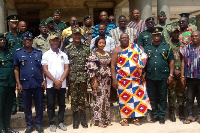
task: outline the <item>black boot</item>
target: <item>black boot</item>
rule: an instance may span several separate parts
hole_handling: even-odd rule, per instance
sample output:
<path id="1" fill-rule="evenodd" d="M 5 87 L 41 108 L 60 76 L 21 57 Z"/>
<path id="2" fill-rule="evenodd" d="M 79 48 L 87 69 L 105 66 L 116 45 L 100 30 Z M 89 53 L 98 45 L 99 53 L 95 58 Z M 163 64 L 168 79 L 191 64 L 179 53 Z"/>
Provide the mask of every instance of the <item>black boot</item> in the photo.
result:
<path id="1" fill-rule="evenodd" d="M 179 117 L 180 121 L 184 121 L 185 120 L 184 111 L 184 106 L 179 106 Z"/>
<path id="2" fill-rule="evenodd" d="M 73 112 L 73 129 L 78 129 L 79 127 L 79 120 L 78 111 L 74 111 L 76 112 Z"/>
<path id="3" fill-rule="evenodd" d="M 175 111 L 173 110 L 175 110 L 174 106 L 170 106 L 169 108 L 170 116 L 170 121 L 175 122 L 176 122 Z"/>
<path id="4" fill-rule="evenodd" d="M 86 121 L 86 115 L 85 111 L 80 111 L 80 114 L 81 124 L 83 128 L 88 128 L 88 125 Z"/>

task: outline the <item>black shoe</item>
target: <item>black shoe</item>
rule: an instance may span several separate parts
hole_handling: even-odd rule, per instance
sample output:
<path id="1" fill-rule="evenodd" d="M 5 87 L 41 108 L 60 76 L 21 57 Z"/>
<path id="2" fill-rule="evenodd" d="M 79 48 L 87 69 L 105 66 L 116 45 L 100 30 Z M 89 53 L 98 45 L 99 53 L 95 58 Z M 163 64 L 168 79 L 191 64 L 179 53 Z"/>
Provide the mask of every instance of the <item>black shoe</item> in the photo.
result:
<path id="1" fill-rule="evenodd" d="M 17 131 L 15 131 L 10 128 L 7 128 L 6 131 L 6 133 L 20 133 Z"/>
<path id="2" fill-rule="evenodd" d="M 156 118 L 153 117 L 151 120 L 152 123 L 154 123 L 158 121 L 160 119 Z"/>
<path id="3" fill-rule="evenodd" d="M 11 115 L 15 115 L 17 112 L 17 108 L 13 108 L 11 114 Z"/>
<path id="4" fill-rule="evenodd" d="M 165 124 L 165 119 L 159 119 L 159 123 L 161 124 Z"/>
<path id="5" fill-rule="evenodd" d="M 1 131 L 0 129 L 0 133 L 6 133 L 6 132 L 3 128 Z"/>
<path id="6" fill-rule="evenodd" d="M 76 112 L 73 112 L 73 129 L 78 129 L 79 127 L 79 120 L 78 111 L 74 111 Z"/>
<path id="7" fill-rule="evenodd" d="M 184 121 L 185 120 L 184 111 L 184 106 L 179 106 L 179 117 L 180 121 Z"/>
<path id="8" fill-rule="evenodd" d="M 80 111 L 80 114 L 81 124 L 83 128 L 88 128 L 88 125 L 86 121 L 86 115 L 85 111 Z"/>
<path id="9" fill-rule="evenodd" d="M 44 131 L 42 127 L 36 127 L 36 131 L 39 133 L 44 133 Z"/>
<path id="10" fill-rule="evenodd" d="M 19 107 L 18 111 L 20 112 L 24 112 L 24 108 L 20 107 Z"/>
<path id="11" fill-rule="evenodd" d="M 170 106 L 169 108 L 170 116 L 170 121 L 175 122 L 176 122 L 176 119 L 174 110 L 175 110 L 174 106 Z"/>
<path id="12" fill-rule="evenodd" d="M 33 132 L 33 127 L 27 127 L 25 131 L 25 133 L 29 133 Z"/>

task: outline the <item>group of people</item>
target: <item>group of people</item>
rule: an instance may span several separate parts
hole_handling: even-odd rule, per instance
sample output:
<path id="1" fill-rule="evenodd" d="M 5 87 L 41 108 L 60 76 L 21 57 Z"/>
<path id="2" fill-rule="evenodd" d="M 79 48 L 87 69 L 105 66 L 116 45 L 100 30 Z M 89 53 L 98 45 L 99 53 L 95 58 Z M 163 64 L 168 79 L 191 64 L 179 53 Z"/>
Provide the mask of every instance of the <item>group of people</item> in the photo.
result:
<path id="1" fill-rule="evenodd" d="M 11 114 L 16 114 L 16 101 L 15 90 L 17 87 L 20 105 L 19 110 L 24 111 L 26 124 L 26 128 L 25 133 L 30 133 L 34 131 L 34 126 L 38 133 L 43 133 L 44 131 L 42 127 L 43 115 L 45 108 L 44 91 L 46 91 L 47 103 L 47 111 L 49 122 L 51 132 L 56 132 L 57 127 L 64 131 L 68 130 L 65 124 L 64 126 L 65 98 L 66 88 L 69 87 L 68 92 L 71 96 L 71 109 L 73 113 L 73 128 L 78 129 L 80 123 L 84 129 L 88 127 L 85 110 L 86 110 L 85 101 L 87 98 L 87 88 L 92 88 L 93 102 L 93 116 L 92 120 L 94 125 L 104 128 L 112 125 L 110 117 L 110 98 L 112 89 L 117 89 L 117 94 L 121 119 L 119 123 L 123 126 L 128 126 L 130 121 L 137 126 L 141 125 L 139 117 L 147 116 L 152 111 L 152 117 L 151 122 L 158 122 L 165 125 L 165 116 L 167 109 L 167 94 L 170 114 L 170 121 L 176 122 L 175 111 L 176 98 L 179 106 L 179 119 L 185 124 L 196 121 L 200 123 L 200 44 L 200 33 L 195 26 L 189 24 L 189 14 L 180 14 L 179 27 L 174 27 L 166 23 L 166 14 L 162 10 L 158 15 L 158 24 L 155 25 L 154 18 L 150 17 L 145 20 L 140 20 L 140 10 L 134 9 L 132 13 L 133 21 L 127 24 L 127 18 L 123 15 L 119 16 L 118 23 L 119 27 L 115 25 L 114 16 L 108 17 L 107 12 L 103 11 L 100 14 L 100 23 L 92 27 L 91 17 L 88 15 L 84 17 L 84 26 L 80 27 L 75 16 L 70 17 L 70 27 L 67 28 L 65 23 L 60 20 L 60 12 L 56 10 L 53 16 L 46 19 L 46 21 L 41 21 L 39 25 L 40 35 L 34 38 L 31 32 L 26 31 L 26 24 L 23 20 L 19 22 L 17 15 L 12 15 L 7 17 L 9 32 L 0 34 L 0 133 L 19 133 L 10 127 L 10 122 Z M 194 117 L 193 108 L 195 96 L 198 104 L 198 118 Z M 35 120 L 33 123 L 32 110 L 32 100 L 34 101 L 36 113 Z M 55 105 L 57 101 L 59 109 L 58 114 L 58 124 L 56 124 Z M 188 115 L 185 119 L 184 110 L 184 105 L 185 101 Z"/>

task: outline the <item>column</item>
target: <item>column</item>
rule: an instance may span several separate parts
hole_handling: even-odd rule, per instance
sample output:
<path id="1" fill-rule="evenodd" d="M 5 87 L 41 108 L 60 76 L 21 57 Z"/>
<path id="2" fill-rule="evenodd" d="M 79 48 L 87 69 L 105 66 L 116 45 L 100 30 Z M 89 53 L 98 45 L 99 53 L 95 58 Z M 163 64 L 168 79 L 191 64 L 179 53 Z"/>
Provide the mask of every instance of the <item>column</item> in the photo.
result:
<path id="1" fill-rule="evenodd" d="M 200 21 L 196 21 L 197 30 L 200 31 Z M 200 20 L 200 15 L 197 15 L 196 18 L 196 20 Z"/>
<path id="2" fill-rule="evenodd" d="M 152 0 L 129 0 L 129 12 L 132 13 L 132 10 L 137 9 L 140 11 L 140 15 L 142 20 L 146 20 L 145 19 L 152 16 Z M 130 17 L 130 20 L 132 20 L 132 17 Z"/>
<path id="3" fill-rule="evenodd" d="M 166 23 L 167 25 L 170 21 L 170 11 L 169 4 L 169 0 L 157 0 L 157 15 L 160 11 L 164 11 L 166 13 L 167 21 L 166 19 Z"/>
<path id="4" fill-rule="evenodd" d="M 94 25 L 94 21 L 93 18 L 94 18 L 93 15 L 94 17 L 93 12 L 93 8 L 90 7 L 89 10 L 89 14 L 91 17 L 92 25 Z"/>
<path id="5" fill-rule="evenodd" d="M 0 22 L 0 33 L 4 33 L 6 28 L 5 25 L 6 27 L 5 18 L 4 13 L 5 15 L 4 10 L 4 0 L 0 0 L 0 19 L 1 17 Z"/>

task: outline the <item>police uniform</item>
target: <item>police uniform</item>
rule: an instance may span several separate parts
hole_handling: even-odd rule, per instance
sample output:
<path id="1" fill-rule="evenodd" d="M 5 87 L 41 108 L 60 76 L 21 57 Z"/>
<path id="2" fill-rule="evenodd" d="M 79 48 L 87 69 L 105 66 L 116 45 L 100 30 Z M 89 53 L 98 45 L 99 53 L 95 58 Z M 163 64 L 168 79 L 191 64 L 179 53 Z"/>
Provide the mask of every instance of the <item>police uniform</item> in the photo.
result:
<path id="1" fill-rule="evenodd" d="M 10 128 L 10 124 L 11 114 L 13 102 L 15 95 L 15 88 L 16 84 L 14 75 L 14 71 L 13 58 L 12 56 L 7 49 L 4 48 L 4 51 L 1 51 L 0 49 L 0 132 L 3 133 L 9 129 L 6 128 Z M 0 33 L 0 38 L 5 38 L 5 34 Z M 13 131 L 12 133 L 19 133 L 14 131 Z"/>
<path id="2" fill-rule="evenodd" d="M 44 53 L 50 49 L 49 41 L 50 40 L 46 39 L 48 38 L 49 34 L 48 35 L 47 38 L 46 38 L 44 38 L 40 33 L 40 35 L 34 38 L 33 43 L 33 47 L 42 51 L 42 53 Z M 42 26 L 46 26 L 47 23 L 43 21 L 41 21 L 39 25 L 39 27 Z"/>
<path id="3" fill-rule="evenodd" d="M 146 46 L 145 51 L 148 55 L 148 60 L 146 66 L 146 73 L 147 87 L 148 93 L 150 100 L 152 108 L 153 115 L 153 119 L 156 120 L 162 121 L 163 124 L 164 122 L 164 118 L 166 113 L 167 107 L 167 80 L 170 74 L 169 64 L 168 61 L 170 60 L 174 60 L 174 58 L 172 50 L 169 45 L 164 43 L 161 40 L 161 44 L 157 46 L 152 43 L 151 45 Z M 154 27 L 152 35 L 154 33 L 160 33 L 162 32 L 162 28 L 160 27 Z M 158 110 L 158 104 L 160 105 Z"/>
<path id="4" fill-rule="evenodd" d="M 22 44 L 21 39 L 22 33 L 18 32 L 17 32 L 16 36 L 10 31 L 6 33 L 6 36 L 7 46 L 6 46 L 9 52 L 12 57 L 14 56 L 14 52 L 17 51 L 15 50 L 22 47 Z M 18 92 L 19 111 L 23 111 L 23 107 L 24 109 L 23 105 L 22 94 L 19 94 Z M 18 22 L 18 16 L 16 15 L 11 15 L 7 17 L 7 21 L 10 22 L 8 21 L 14 22 Z M 16 94 L 15 93 L 14 102 L 13 100 L 12 114 L 16 114 L 17 110 Z"/>
<path id="5" fill-rule="evenodd" d="M 19 68 L 19 80 L 21 85 L 23 89 L 23 93 L 24 109 L 25 117 L 27 128 L 27 130 L 32 128 L 33 126 L 33 122 L 32 113 L 31 108 L 32 110 L 32 99 L 34 100 L 36 113 L 35 122 L 35 126 L 36 128 L 40 128 L 42 126 L 43 114 L 43 99 L 44 91 L 41 85 L 43 81 L 42 70 L 41 60 L 42 58 L 42 52 L 39 50 L 34 48 L 33 47 L 31 52 L 27 52 L 25 48 L 23 47 L 22 47 L 15 52 L 14 59 L 14 66 Z M 31 38 L 33 37 L 31 33 L 29 32 L 27 32 L 22 35 L 22 40 L 24 37 Z"/>
<path id="6" fill-rule="evenodd" d="M 54 28 L 57 30 L 60 30 L 61 34 L 63 30 L 67 27 L 65 22 L 61 21 L 58 23 L 54 22 L 55 26 L 54 24 Z M 58 9 L 54 11 L 54 14 L 60 14 L 60 11 L 59 13 Z"/>
<path id="7" fill-rule="evenodd" d="M 76 121 L 77 123 L 73 125 L 74 128 L 78 128 L 77 122 L 78 123 L 79 123 L 78 112 L 79 110 L 80 112 L 81 118 L 81 122 L 82 126 L 87 127 L 87 124 L 85 118 L 85 101 L 87 89 L 87 79 L 85 67 L 86 62 L 86 58 L 89 54 L 89 48 L 86 44 L 82 44 L 82 43 L 78 46 L 73 45 L 75 44 L 71 44 L 66 47 L 65 46 L 64 52 L 68 55 L 70 63 L 69 72 L 69 76 L 68 74 L 69 80 L 69 87 L 71 94 L 71 108 L 73 112 L 73 119 L 75 123 Z M 73 34 L 78 33 L 82 34 L 81 33 L 81 31 L 78 27 L 78 29 L 74 29 L 72 30 Z"/>

